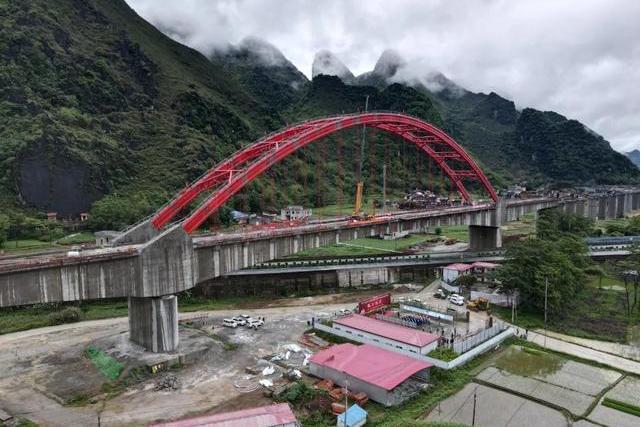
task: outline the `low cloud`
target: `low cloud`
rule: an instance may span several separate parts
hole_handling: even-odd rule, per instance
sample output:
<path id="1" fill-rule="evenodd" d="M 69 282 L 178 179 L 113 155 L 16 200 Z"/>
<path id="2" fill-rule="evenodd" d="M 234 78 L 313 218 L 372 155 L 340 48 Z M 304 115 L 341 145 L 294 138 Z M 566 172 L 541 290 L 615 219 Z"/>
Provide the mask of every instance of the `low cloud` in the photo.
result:
<path id="1" fill-rule="evenodd" d="M 393 47 L 409 64 L 401 70 L 404 78 L 422 79 L 430 84 L 438 84 L 438 79 L 430 78 L 441 73 L 468 90 L 487 92 L 494 91 L 514 101 L 520 108 L 528 106 L 543 110 L 554 110 L 570 118 L 578 119 L 610 141 L 615 149 L 626 151 L 639 147 L 639 2 L 627 0 L 481 0 L 473 2 L 461 0 L 399 0 L 391 4 L 385 0 L 358 1 L 354 0 L 295 1 L 267 0 L 187 0 L 179 2 L 167 0 L 126 0 L 138 13 L 171 37 L 206 54 L 239 42 L 248 36 L 260 37 L 274 45 L 307 76 L 311 77 L 313 58 L 318 51 L 326 49 L 334 53 L 357 75 L 372 69 L 382 51 Z"/>

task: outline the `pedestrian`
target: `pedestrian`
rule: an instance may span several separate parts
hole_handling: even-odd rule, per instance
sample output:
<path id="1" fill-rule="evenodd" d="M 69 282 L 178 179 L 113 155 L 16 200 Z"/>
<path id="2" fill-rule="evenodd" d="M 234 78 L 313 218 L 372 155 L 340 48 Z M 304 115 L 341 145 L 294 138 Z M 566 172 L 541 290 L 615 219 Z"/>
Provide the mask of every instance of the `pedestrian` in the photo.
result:
<path id="1" fill-rule="evenodd" d="M 528 330 L 526 327 L 525 334 L 525 338 L 527 341 L 528 335 Z"/>

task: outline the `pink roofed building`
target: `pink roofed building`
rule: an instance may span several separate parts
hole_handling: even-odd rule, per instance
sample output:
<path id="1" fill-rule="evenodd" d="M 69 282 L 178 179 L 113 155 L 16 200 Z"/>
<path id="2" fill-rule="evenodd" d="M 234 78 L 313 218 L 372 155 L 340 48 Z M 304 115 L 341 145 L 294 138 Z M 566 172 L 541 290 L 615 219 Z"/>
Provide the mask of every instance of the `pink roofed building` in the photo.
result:
<path id="1" fill-rule="evenodd" d="M 442 280 L 448 284 L 452 284 L 460 275 L 470 274 L 474 267 L 470 264 L 458 263 L 454 263 L 443 267 L 442 270 Z"/>
<path id="2" fill-rule="evenodd" d="M 397 405 L 426 387 L 426 381 L 429 375 L 430 363 L 390 351 L 371 345 L 356 345 L 348 343 L 333 346 L 318 352 L 310 358 L 309 370 L 312 375 L 325 379 L 329 379 L 344 387 L 347 380 L 347 388 L 353 392 L 364 392 L 371 399 L 386 406 Z"/>
<path id="3" fill-rule="evenodd" d="M 202 427 L 206 426 L 217 427 L 296 427 L 300 426 L 288 403 L 281 403 L 254 408 L 211 415 L 206 415 L 195 417 L 165 423 L 151 424 L 155 427 Z"/>
<path id="4" fill-rule="evenodd" d="M 424 355 L 435 349 L 438 345 L 439 336 L 415 329 L 403 326 L 386 321 L 368 317 L 358 314 L 352 314 L 339 318 L 333 321 L 333 328 L 348 334 L 352 340 L 368 344 L 403 353 L 409 352 Z"/>

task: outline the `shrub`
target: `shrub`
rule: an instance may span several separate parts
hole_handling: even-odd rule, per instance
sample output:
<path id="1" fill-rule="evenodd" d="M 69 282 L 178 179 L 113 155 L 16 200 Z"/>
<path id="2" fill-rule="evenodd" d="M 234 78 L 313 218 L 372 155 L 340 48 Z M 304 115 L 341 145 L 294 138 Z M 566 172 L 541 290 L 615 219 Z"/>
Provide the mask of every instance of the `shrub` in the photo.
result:
<path id="1" fill-rule="evenodd" d="M 52 325 L 56 325 L 61 324 L 77 322 L 81 319 L 81 310 L 77 307 L 67 307 L 62 310 L 54 312 L 49 314 L 49 320 Z"/>

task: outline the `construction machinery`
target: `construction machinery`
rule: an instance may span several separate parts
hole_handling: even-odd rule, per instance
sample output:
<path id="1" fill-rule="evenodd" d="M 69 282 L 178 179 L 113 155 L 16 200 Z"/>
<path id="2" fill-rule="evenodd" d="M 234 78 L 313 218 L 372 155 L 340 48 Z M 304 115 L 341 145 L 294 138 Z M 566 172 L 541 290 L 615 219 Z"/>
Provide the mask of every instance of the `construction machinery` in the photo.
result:
<path id="1" fill-rule="evenodd" d="M 480 297 L 473 300 L 470 300 L 467 304 L 467 309 L 473 311 L 477 312 L 480 311 L 485 311 L 489 310 L 490 306 L 488 298 Z"/>
<path id="2" fill-rule="evenodd" d="M 363 168 L 363 162 L 365 146 L 366 132 L 366 126 L 363 124 L 362 133 L 362 137 L 360 151 L 359 167 L 358 180 L 356 186 L 355 204 L 351 219 L 359 221 L 368 220 L 374 216 L 368 214 L 362 210 L 362 200 L 364 183 L 362 178 Z M 365 111 L 367 113 L 369 96 L 367 94 L 365 102 Z"/>

